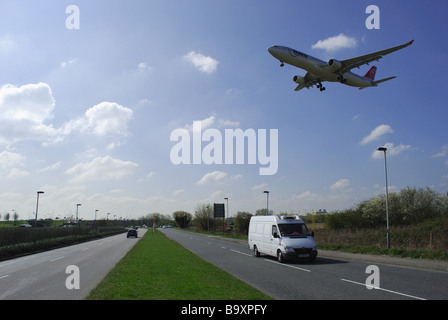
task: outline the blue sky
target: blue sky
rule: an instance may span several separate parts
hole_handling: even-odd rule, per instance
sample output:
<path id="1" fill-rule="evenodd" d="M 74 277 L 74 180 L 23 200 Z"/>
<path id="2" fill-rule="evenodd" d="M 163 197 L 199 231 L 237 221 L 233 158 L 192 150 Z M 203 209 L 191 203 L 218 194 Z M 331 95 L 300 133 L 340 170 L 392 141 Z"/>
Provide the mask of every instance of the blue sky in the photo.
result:
<path id="1" fill-rule="evenodd" d="M 253 1 L 109 1 L 0 1 L 0 214 L 17 212 L 20 218 L 33 217 L 37 191 L 42 189 L 39 217 L 63 217 L 75 214 L 77 202 L 81 218 L 92 219 L 97 208 L 101 219 L 109 212 L 117 217 L 137 217 L 155 212 L 170 214 L 178 209 L 193 212 L 199 203 L 222 203 L 228 196 L 230 216 L 241 210 L 252 212 L 267 205 L 264 190 L 270 190 L 269 208 L 277 212 L 303 213 L 321 208 L 330 211 L 349 208 L 384 191 L 384 165 L 382 153 L 375 151 L 378 146 L 388 146 L 389 191 L 396 191 L 406 187 L 429 187 L 444 194 L 448 189 L 448 147 L 445 69 L 447 65 L 446 14 L 448 7 L 445 1 Z M 275 175 L 259 175 L 260 164 L 173 164 L 169 152 L 177 144 L 169 139 L 175 129 L 191 130 L 194 121 L 201 121 L 203 129 L 215 129 L 223 135 L 226 129 L 278 130 L 278 169 Z M 289 46 L 323 60 L 346 59 L 406 43 L 414 38 L 414 44 L 377 62 L 377 78 L 398 77 L 375 88 L 360 90 L 328 82 L 324 93 L 314 88 L 296 93 L 292 77 L 306 72 L 288 65 L 283 68 L 266 50 L 273 45 Z M 366 29 L 366 6 L 376 4 L 380 10 L 380 30 Z M 68 5 L 76 5 L 79 10 L 79 29 L 67 29 L 66 22 L 72 12 L 66 13 Z M 315 46 L 318 42 L 338 37 L 344 41 L 321 48 Z M 364 75 L 369 67 L 364 65 L 357 73 Z"/>

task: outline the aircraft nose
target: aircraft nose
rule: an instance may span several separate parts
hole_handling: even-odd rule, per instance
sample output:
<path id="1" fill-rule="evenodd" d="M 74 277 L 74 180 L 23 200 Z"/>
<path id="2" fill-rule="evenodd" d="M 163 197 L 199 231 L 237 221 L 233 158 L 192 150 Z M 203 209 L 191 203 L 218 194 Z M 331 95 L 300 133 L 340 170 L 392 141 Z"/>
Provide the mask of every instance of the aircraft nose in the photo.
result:
<path id="1" fill-rule="evenodd" d="M 273 55 L 276 50 L 277 46 L 273 46 L 271 47 L 270 47 L 267 49 L 270 54 Z"/>

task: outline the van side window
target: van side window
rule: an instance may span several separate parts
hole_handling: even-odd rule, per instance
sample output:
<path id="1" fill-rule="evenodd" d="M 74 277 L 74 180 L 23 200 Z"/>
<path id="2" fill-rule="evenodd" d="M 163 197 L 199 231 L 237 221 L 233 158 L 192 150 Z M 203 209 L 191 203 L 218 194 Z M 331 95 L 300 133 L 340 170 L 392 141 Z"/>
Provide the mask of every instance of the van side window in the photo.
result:
<path id="1" fill-rule="evenodd" d="M 273 225 L 272 228 L 272 236 L 275 236 L 273 237 L 277 236 L 278 238 L 278 230 L 276 225 Z"/>

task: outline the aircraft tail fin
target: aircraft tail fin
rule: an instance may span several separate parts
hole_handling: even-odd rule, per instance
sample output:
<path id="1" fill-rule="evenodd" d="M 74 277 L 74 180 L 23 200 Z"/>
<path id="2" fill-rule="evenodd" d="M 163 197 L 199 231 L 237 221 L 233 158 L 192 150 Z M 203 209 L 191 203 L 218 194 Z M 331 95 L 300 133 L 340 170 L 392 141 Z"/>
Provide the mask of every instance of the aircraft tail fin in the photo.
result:
<path id="1" fill-rule="evenodd" d="M 376 79 L 375 78 L 376 73 L 377 69 L 377 67 L 376 66 L 372 66 L 368 72 L 366 73 L 364 77 L 368 78 L 372 80 Z"/>

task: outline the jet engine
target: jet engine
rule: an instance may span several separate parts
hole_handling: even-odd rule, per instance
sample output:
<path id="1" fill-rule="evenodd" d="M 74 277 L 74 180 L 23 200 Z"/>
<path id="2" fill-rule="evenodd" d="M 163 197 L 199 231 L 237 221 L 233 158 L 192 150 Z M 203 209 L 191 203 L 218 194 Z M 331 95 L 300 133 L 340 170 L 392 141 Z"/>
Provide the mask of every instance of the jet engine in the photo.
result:
<path id="1" fill-rule="evenodd" d="M 298 84 L 304 84 L 305 82 L 305 78 L 301 77 L 296 75 L 296 76 L 293 77 L 293 81 Z"/>
<path id="2" fill-rule="evenodd" d="M 342 62 L 339 61 L 335 59 L 330 59 L 328 63 L 328 65 L 334 70 L 332 71 L 337 71 L 341 69 L 342 67 Z"/>

